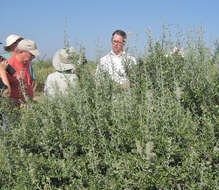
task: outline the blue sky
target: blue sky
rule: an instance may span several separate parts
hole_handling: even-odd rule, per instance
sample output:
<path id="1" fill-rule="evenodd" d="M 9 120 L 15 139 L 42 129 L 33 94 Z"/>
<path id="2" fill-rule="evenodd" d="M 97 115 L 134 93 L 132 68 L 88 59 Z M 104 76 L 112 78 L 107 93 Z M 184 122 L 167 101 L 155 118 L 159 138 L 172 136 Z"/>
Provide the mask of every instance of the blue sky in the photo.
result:
<path id="1" fill-rule="evenodd" d="M 33 39 L 37 44 L 38 48 L 41 52 L 41 59 L 45 56 L 50 57 L 54 54 L 56 50 L 64 46 L 64 30 L 66 29 L 70 45 L 78 47 L 78 43 L 85 47 L 87 57 L 93 60 L 97 60 L 99 53 L 103 54 L 110 50 L 111 46 L 110 40 L 112 32 L 117 29 L 121 29 L 131 33 L 130 41 L 136 41 L 136 48 L 143 49 L 146 40 L 146 28 L 151 27 L 153 36 L 160 35 L 161 31 L 162 23 L 173 26 L 179 26 L 180 30 L 185 30 L 189 28 L 198 28 L 202 26 L 206 32 L 206 37 L 213 41 L 219 37 L 219 0 L 177 0 L 155 0 L 151 1 L 143 0 L 122 0 L 118 1 L 112 0 L 108 1 L 104 0 L 38 0 L 12 0 L 0 0 L 0 16 L 1 20 L 0 35 L 0 41 L 4 43 L 7 36 L 12 33 L 17 34 L 29 39 Z M 3 51 L 1 46 L 1 52 Z"/>

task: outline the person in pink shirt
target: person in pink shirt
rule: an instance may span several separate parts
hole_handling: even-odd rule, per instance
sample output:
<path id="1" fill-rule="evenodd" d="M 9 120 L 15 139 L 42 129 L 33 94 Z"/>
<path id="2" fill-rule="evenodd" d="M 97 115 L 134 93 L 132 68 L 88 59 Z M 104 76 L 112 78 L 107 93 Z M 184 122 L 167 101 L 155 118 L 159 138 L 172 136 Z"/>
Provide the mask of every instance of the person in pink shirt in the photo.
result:
<path id="1" fill-rule="evenodd" d="M 10 58 L 16 54 L 16 48 L 19 42 L 23 39 L 24 39 L 24 38 L 20 36 L 15 34 L 13 34 L 9 35 L 6 39 L 6 42 L 4 48 L 4 50 L 7 52 L 3 54 L 2 57 L 6 58 L 4 59 L 8 59 Z M 33 69 L 33 67 L 31 63 L 29 68 L 30 72 L 32 81 L 32 85 L 34 88 L 36 78 L 35 73 Z"/>
<path id="2" fill-rule="evenodd" d="M 10 83 L 11 88 L 11 92 L 10 97 L 17 106 L 19 106 L 27 101 L 27 97 L 32 100 L 33 98 L 33 87 L 31 81 L 31 76 L 29 71 L 30 63 L 34 58 L 40 54 L 39 50 L 38 50 L 34 41 L 27 39 L 22 39 L 18 44 L 16 48 L 16 54 L 10 58 L 8 59 L 8 63 L 13 67 L 16 72 L 11 76 L 12 75 L 7 74 L 8 79 Z"/>

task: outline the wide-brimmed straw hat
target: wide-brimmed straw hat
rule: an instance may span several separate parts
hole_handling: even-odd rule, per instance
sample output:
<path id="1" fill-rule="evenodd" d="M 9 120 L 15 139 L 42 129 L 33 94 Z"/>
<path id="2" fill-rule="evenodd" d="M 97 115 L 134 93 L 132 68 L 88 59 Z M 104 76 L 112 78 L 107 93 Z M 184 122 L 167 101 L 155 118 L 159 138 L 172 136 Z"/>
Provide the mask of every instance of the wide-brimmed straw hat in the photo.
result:
<path id="1" fill-rule="evenodd" d="M 27 39 L 24 39 L 22 40 L 18 43 L 17 48 L 20 50 L 27 51 L 29 52 L 36 57 L 37 56 L 40 54 L 39 50 L 38 50 L 35 42 L 31 40 Z"/>
<path id="2" fill-rule="evenodd" d="M 54 68 L 58 71 L 65 71 L 70 70 L 74 68 L 75 68 L 73 62 L 72 64 L 72 60 L 70 59 L 72 54 L 75 53 L 75 49 L 72 47 L 67 47 L 69 48 L 64 48 L 60 49 L 54 54 L 53 59 L 53 64 Z"/>

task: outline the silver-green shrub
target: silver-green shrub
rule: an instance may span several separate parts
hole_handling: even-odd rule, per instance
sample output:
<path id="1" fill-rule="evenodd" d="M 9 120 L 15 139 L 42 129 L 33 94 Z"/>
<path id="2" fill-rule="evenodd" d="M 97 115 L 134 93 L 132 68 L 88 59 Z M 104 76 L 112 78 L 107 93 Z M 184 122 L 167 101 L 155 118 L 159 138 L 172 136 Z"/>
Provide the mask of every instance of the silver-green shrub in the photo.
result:
<path id="1" fill-rule="evenodd" d="M 69 97 L 57 97 L 51 101 L 45 100 L 41 103 L 29 103 L 27 107 L 10 113 L 12 119 L 8 121 L 10 128 L 6 131 L 0 131 L 0 189 L 148 189 L 218 189 L 219 158 L 218 153 L 218 71 L 214 74 L 215 66 L 213 62 L 210 49 L 204 44 L 204 40 L 199 36 L 184 42 L 183 49 L 185 53 L 183 57 L 177 54 L 166 56 L 178 42 L 167 40 L 164 35 L 159 41 L 148 37 L 147 50 L 143 56 L 138 58 L 138 64 L 134 67 L 127 71 L 129 78 L 134 84 L 133 88 L 121 89 L 106 75 L 104 81 L 96 84 L 93 74 L 96 66 L 89 63 L 78 68 L 79 86 L 77 90 L 69 88 Z M 7 109 L 3 100 L 2 106 L 1 110 Z"/>

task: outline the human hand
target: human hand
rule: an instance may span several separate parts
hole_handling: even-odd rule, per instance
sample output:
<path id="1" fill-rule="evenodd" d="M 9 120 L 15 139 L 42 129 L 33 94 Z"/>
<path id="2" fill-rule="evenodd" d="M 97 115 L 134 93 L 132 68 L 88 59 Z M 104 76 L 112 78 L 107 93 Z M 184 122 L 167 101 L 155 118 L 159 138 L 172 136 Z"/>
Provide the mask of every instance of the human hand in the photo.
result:
<path id="1" fill-rule="evenodd" d="M 129 87 L 129 83 L 128 82 L 121 85 L 120 84 L 120 88 L 128 88 Z"/>
<path id="2" fill-rule="evenodd" d="M 9 97 L 11 93 L 11 87 L 7 77 L 6 70 L 8 66 L 8 62 L 7 60 L 3 60 L 2 62 L 1 60 L 0 67 L 0 77 L 2 81 L 4 84 L 5 85 L 7 86 L 7 89 L 5 89 L 2 95 L 4 96 L 2 97 Z"/>
<path id="3" fill-rule="evenodd" d="M 31 83 L 32 88 L 34 89 L 35 85 L 35 81 L 33 80 Z"/>
<path id="4" fill-rule="evenodd" d="M 0 71 L 6 70 L 8 66 L 8 61 L 6 60 L 4 60 L 0 62 Z"/>
<path id="5" fill-rule="evenodd" d="M 72 71 L 73 74 L 76 70 L 76 68 L 73 68 Z"/>
<path id="6" fill-rule="evenodd" d="M 130 88 L 128 87 L 133 88 L 135 86 L 134 83 L 130 83 L 128 82 L 126 83 L 125 83 L 121 85 L 120 84 L 120 88 Z"/>
<path id="7" fill-rule="evenodd" d="M 11 88 L 10 87 L 6 89 L 5 89 L 2 94 L 3 97 L 10 97 L 11 92 Z"/>

